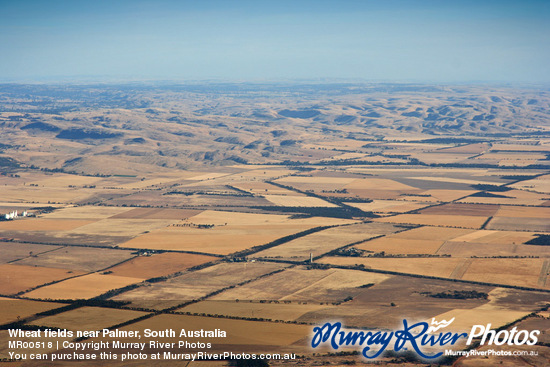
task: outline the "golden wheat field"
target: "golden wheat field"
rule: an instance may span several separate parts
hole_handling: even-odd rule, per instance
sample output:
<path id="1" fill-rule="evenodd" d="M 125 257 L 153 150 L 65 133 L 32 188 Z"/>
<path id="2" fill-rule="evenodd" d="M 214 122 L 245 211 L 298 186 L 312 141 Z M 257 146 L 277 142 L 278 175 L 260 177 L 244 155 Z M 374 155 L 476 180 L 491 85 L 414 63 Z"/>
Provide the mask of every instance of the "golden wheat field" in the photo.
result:
<path id="1" fill-rule="evenodd" d="M 126 286 L 132 284 L 141 282 L 144 278 L 136 278 L 108 275 L 95 273 L 77 277 L 61 282 L 45 286 L 24 294 L 26 297 L 38 299 L 86 299 L 100 295 L 108 291 Z"/>
<path id="2" fill-rule="evenodd" d="M 41 267 L 24 265 L 18 265 L 4 264 L 0 266 L 0 294 L 7 295 L 15 294 L 52 282 L 77 276 L 84 274 L 82 272 L 65 269 Z"/>
<path id="3" fill-rule="evenodd" d="M 0 323 L 4 324 L 20 320 L 38 313 L 54 309 L 64 306 L 66 304 L 51 302 L 44 302 L 22 299 L 16 299 L 0 297 L 0 307 L 2 310 L 0 317 Z"/>

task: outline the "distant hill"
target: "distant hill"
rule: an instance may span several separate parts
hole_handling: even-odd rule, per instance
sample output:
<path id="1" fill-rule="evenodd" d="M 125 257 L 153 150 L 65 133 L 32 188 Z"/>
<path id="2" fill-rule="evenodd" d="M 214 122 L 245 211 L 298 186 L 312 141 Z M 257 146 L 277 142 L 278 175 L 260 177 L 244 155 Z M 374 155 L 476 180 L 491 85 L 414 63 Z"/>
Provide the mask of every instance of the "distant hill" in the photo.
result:
<path id="1" fill-rule="evenodd" d="M 343 146 L 362 147 L 364 154 L 392 155 L 387 148 L 378 148 L 368 142 L 388 140 L 419 141 L 451 147 L 490 138 L 514 136 L 523 139 L 540 136 L 550 136 L 550 93 L 544 90 L 522 88 L 479 86 L 446 86 L 403 84 L 242 84 L 149 85 L 136 83 L 131 85 L 34 85 L 0 84 L 0 133 L 6 146 L 24 146 L 31 150 L 40 145 L 44 146 L 43 151 L 57 151 L 60 155 L 26 154 L 16 157 L 17 161 L 51 169 L 61 168 L 73 159 L 83 157 L 71 165 L 82 172 L 106 169 L 99 163 L 106 155 L 131 171 L 136 169 L 152 171 L 162 168 L 186 168 L 207 165 L 232 165 L 243 162 L 265 164 L 288 162 L 318 162 L 336 155 L 331 149 L 347 149 L 331 147 L 327 142 L 341 141 Z M 498 164 L 486 158 L 478 164 Z M 378 161 L 375 155 L 368 161 Z"/>

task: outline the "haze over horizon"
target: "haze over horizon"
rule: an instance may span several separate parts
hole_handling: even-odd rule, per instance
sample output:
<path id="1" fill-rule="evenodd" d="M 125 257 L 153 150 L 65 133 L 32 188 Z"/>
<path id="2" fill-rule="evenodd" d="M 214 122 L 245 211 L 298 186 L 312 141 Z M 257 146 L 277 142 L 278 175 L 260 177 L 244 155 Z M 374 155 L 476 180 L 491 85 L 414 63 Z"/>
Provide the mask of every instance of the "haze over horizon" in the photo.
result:
<path id="1" fill-rule="evenodd" d="M 486 0 L 451 3 L 429 0 L 345 1 L 227 1 L 211 0 L 199 2 L 166 0 L 77 1 L 57 0 L 47 2 L 26 0 L 17 2 L 0 0 L 0 51 L 0 82 L 19 82 L 67 79 L 106 80 L 156 80 L 177 79 L 190 80 L 211 79 L 234 80 L 311 79 L 355 79 L 377 81 L 389 81 L 463 83 L 472 82 L 549 83 L 550 36 L 550 2 L 538 0 L 522 1 L 500 1 Z"/>

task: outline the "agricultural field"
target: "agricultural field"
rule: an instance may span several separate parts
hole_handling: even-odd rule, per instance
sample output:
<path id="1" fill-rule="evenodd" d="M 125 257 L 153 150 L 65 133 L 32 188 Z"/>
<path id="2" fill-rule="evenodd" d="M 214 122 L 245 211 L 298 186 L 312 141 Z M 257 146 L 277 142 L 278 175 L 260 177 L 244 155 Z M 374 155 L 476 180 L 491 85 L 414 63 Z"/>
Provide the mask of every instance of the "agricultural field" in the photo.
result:
<path id="1" fill-rule="evenodd" d="M 163 309 L 188 302 L 192 300 L 199 299 L 213 293 L 266 275 L 286 268 L 288 265 L 284 264 L 256 262 L 250 263 L 246 262 L 238 263 L 222 263 L 195 271 L 188 272 L 161 282 L 145 284 L 138 288 L 123 293 L 112 298 L 112 300 L 130 302 L 132 307 L 152 309 Z"/>
<path id="2" fill-rule="evenodd" d="M 362 210 L 366 212 L 370 211 L 374 213 L 383 215 L 388 214 L 403 213 L 417 210 L 434 204 L 423 202 L 409 202 L 402 200 L 374 200 L 369 203 L 360 203 L 348 202 L 344 204 L 355 207 Z"/>
<path id="3" fill-rule="evenodd" d="M 395 237 L 382 237 L 354 246 L 354 247 L 358 249 L 376 253 L 397 254 L 433 254 L 437 253 L 445 241 L 424 239 L 420 240 L 414 239 Z"/>
<path id="4" fill-rule="evenodd" d="M 233 186 L 241 190 L 246 191 L 252 193 L 256 195 L 287 195 L 294 196 L 305 197 L 305 195 L 286 189 L 273 185 L 263 181 L 240 181 L 233 184 Z"/>
<path id="5" fill-rule="evenodd" d="M 119 237 L 127 236 L 132 237 L 150 231 L 167 227 L 168 226 L 177 222 L 177 220 L 161 219 L 130 219 L 111 218 L 107 219 L 104 219 L 64 232 L 69 235 L 89 235 L 91 236 L 98 235 L 121 236 Z"/>
<path id="6" fill-rule="evenodd" d="M 453 203 L 449 204 L 434 206 L 418 211 L 422 214 L 439 215 L 449 215 L 447 214 L 455 215 L 477 217 L 486 217 L 497 215 L 500 211 L 498 205 L 465 204 L 457 204 Z"/>
<path id="7" fill-rule="evenodd" d="M 504 191 L 506 192 L 485 194 L 476 196 L 474 195 L 462 198 L 457 202 L 464 203 L 493 204 L 527 206 L 533 207 L 536 206 L 544 206 L 550 199 L 550 195 L 548 194 L 529 191 L 517 190 Z"/>
<path id="8" fill-rule="evenodd" d="M 477 231 L 472 231 L 464 235 L 457 237 L 452 238 L 453 241 L 460 242 L 482 242 L 492 244 L 519 244 L 524 243 L 534 238 L 534 233 L 530 232 L 507 231 L 491 230 L 481 230 Z M 538 248 L 542 251 L 544 249 Z"/>
<path id="9" fill-rule="evenodd" d="M 97 307 L 82 307 L 51 316 L 41 317 L 29 323 L 29 325 L 44 326 L 52 328 L 66 329 L 75 331 L 80 330 L 99 330 L 125 322 L 142 316 L 147 314 L 143 312 L 115 309 L 108 309 Z"/>
<path id="10" fill-rule="evenodd" d="M 521 242 L 505 243 L 506 239 L 504 238 L 502 243 L 496 241 L 492 243 L 485 240 L 463 242 L 456 240 L 448 241 L 441 246 L 436 254 L 449 254 L 458 257 L 545 257 L 550 257 L 550 248 L 543 246 L 530 245 L 526 244 L 521 244 Z M 511 238 L 520 238 L 520 236 L 515 236 Z"/>
<path id="11" fill-rule="evenodd" d="M 201 210 L 185 209 L 177 209 L 145 208 L 135 208 L 131 209 L 126 209 L 122 212 L 115 214 L 109 218 L 116 219 L 149 219 L 176 220 L 183 220 L 193 216 L 201 213 Z"/>
<path id="12" fill-rule="evenodd" d="M 326 302 L 335 303 L 344 301 L 348 297 L 357 295 L 365 285 L 379 283 L 389 277 L 385 275 L 344 269 L 330 269 L 326 270 L 312 269 L 305 267 L 296 267 L 226 291 L 212 297 L 211 300 L 256 300 L 297 301 L 321 303 Z"/>
<path id="13" fill-rule="evenodd" d="M 502 206 L 497 212 L 494 216 L 501 217 L 538 218 L 546 219 L 550 220 L 550 208 L 546 207 L 524 207 Z"/>
<path id="14" fill-rule="evenodd" d="M 279 179 L 273 181 L 277 183 L 295 188 L 303 191 L 308 190 L 313 190 L 314 192 L 321 191 L 331 191 L 343 189 L 348 184 L 356 180 L 354 178 L 338 177 L 320 177 L 298 176 L 290 176 Z"/>
<path id="15" fill-rule="evenodd" d="M 55 268 L 21 265 L 4 264 L 0 266 L 0 294 L 5 295 L 13 295 L 48 283 L 70 278 L 84 274 L 83 272 L 75 271 L 68 269 Z"/>
<path id="16" fill-rule="evenodd" d="M 457 215 L 449 214 L 401 214 L 395 216 L 373 219 L 376 221 L 385 223 L 406 224 L 449 227 L 454 228 L 479 229 L 487 221 L 488 217 L 480 216 Z"/>
<path id="17" fill-rule="evenodd" d="M 42 287 L 32 291 L 25 293 L 25 297 L 36 299 L 51 299 L 55 300 L 80 299 L 86 299 L 98 296 L 110 290 L 120 288 L 143 281 L 145 278 L 135 278 L 109 275 L 98 273 L 94 273 L 76 277 L 60 282 Z"/>
<path id="18" fill-rule="evenodd" d="M 373 178 L 356 179 L 343 187 L 351 195 L 363 198 L 383 200 L 386 199 L 398 199 L 405 195 L 411 195 L 421 193 L 423 190 L 416 187 L 401 183 L 396 180 L 384 178 L 373 177 Z"/>
<path id="19" fill-rule="evenodd" d="M 266 199 L 272 203 L 277 206 L 300 207 L 337 207 L 337 205 L 328 202 L 318 198 L 305 196 L 295 196 L 287 195 L 289 196 L 273 195 L 261 195 Z"/>
<path id="20" fill-rule="evenodd" d="M 458 258 L 399 258 L 351 257 L 325 257 L 318 261 L 324 264 L 329 264 L 351 266 L 361 265 L 368 269 L 372 269 L 388 271 L 400 273 L 406 273 L 445 278 L 451 278 L 451 275 L 457 267 L 461 267 L 465 260 Z"/>
<path id="21" fill-rule="evenodd" d="M 537 177 L 531 180 L 522 181 L 512 185 L 511 186 L 518 189 L 526 190 L 532 192 L 537 192 L 546 194 L 550 194 L 550 175 L 545 175 Z"/>
<path id="22" fill-rule="evenodd" d="M 0 231 L 57 231 L 61 232 L 73 230 L 80 227 L 94 222 L 89 220 L 69 219 L 53 219 L 33 218 L 29 218 L 24 220 L 0 222 Z"/>
<path id="23" fill-rule="evenodd" d="M 437 203 L 445 202 L 449 202 L 460 201 L 460 199 L 465 198 L 469 196 L 478 192 L 479 191 L 473 190 L 444 189 L 433 188 L 414 194 L 409 194 L 405 196 L 401 196 L 404 200 L 415 201 L 420 201 L 439 202 Z M 442 186 L 438 183 L 433 186 Z"/>
<path id="24" fill-rule="evenodd" d="M 216 192 L 217 187 L 205 186 L 191 188 L 186 186 L 181 188 L 158 190 L 133 190 L 127 195 L 121 195 L 104 200 L 110 205 L 119 206 L 130 206 L 137 205 L 143 207 L 186 207 L 193 208 L 234 207 L 267 206 L 272 205 L 269 201 L 259 196 L 251 196 L 232 190 L 225 189 L 224 192 Z"/>
<path id="25" fill-rule="evenodd" d="M 85 206 L 69 206 L 61 208 L 47 214 L 41 215 L 42 218 L 49 219 L 71 219 L 94 220 L 94 221 L 107 218 L 114 217 L 131 210 L 128 208 L 100 206 L 91 206 L 87 205 Z"/>
<path id="26" fill-rule="evenodd" d="M 550 232 L 550 222 L 548 218 L 544 218 L 536 217 L 538 218 L 528 217 L 495 217 L 487 224 L 486 228 L 494 230 L 515 231 L 543 232 Z"/>
<path id="27" fill-rule="evenodd" d="M 142 235 L 121 245 L 121 247 L 162 250 L 194 251 L 202 253 L 226 255 L 268 243 L 280 238 L 320 226 L 346 224 L 354 221 L 341 219 L 317 218 L 292 219 L 286 215 L 260 214 L 214 211 L 206 211 L 184 220 L 175 223 L 171 226 Z"/>
<path id="28" fill-rule="evenodd" d="M 56 174 L 46 174 L 35 173 L 23 176 L 24 180 L 24 185 L 28 185 L 31 186 L 35 185 L 39 187 L 60 188 L 66 188 L 70 185 L 77 186 L 91 185 L 96 184 L 102 180 L 101 178 L 66 174 L 62 173 Z"/>
<path id="29" fill-rule="evenodd" d="M 134 221 L 126 219 L 112 219 L 107 216 L 122 212 L 119 208 L 112 208 L 98 207 L 99 211 L 92 209 L 93 207 L 87 206 L 83 207 L 71 207 L 60 209 L 56 212 L 45 214 L 40 214 L 36 217 L 21 218 L 13 221 L 6 221 L 0 222 L 0 236 L 6 239 L 14 239 L 23 243 L 33 242 L 45 244 L 80 245 L 105 246 L 115 246 L 141 233 L 148 228 L 152 229 L 166 226 L 176 221 L 167 219 L 138 219 Z"/>
<path id="30" fill-rule="evenodd" d="M 107 268 L 135 257 L 130 251 L 124 250 L 117 250 L 104 248 L 78 247 L 66 246 L 48 252 L 36 254 L 11 263 L 13 264 L 20 265 L 37 266 L 55 268 L 70 269 L 85 272 L 89 272 L 101 270 Z"/>
<path id="31" fill-rule="evenodd" d="M 547 280 L 548 274 L 548 260 L 540 259 L 474 259 L 461 279 L 467 280 L 482 281 L 492 283 L 511 285 L 534 288 L 541 288 L 550 289 L 550 284 Z"/>
<path id="32" fill-rule="evenodd" d="M 0 263 L 9 263 L 18 260 L 24 259 L 31 256 L 49 252 L 54 250 L 61 249 L 61 246 L 49 245 L 44 245 L 28 243 L 0 242 Z"/>
<path id="33" fill-rule="evenodd" d="M 292 240 L 281 245 L 264 250 L 250 256 L 254 258 L 266 258 L 285 259 L 295 261 L 301 261 L 308 260 L 310 256 L 317 257 L 321 255 L 344 246 L 354 243 L 362 242 L 378 236 L 387 234 L 402 230 L 403 229 L 390 224 L 374 223 L 364 223 L 339 226 L 327 229 L 296 239 Z"/>
<path id="34" fill-rule="evenodd" d="M 127 277 L 139 277 L 148 279 L 172 274 L 177 272 L 181 272 L 193 267 L 218 260 L 219 258 L 211 256 L 183 253 L 164 252 L 163 253 L 137 257 L 108 269 L 109 274 Z"/>
<path id="35" fill-rule="evenodd" d="M 299 319 L 303 315 L 327 309 L 333 309 L 336 307 L 323 304 L 310 302 L 292 301 L 275 301 L 251 300 L 247 299 L 243 300 L 236 299 L 234 300 L 208 300 L 192 304 L 177 310 L 182 313 L 218 315 L 232 317 L 236 317 L 248 319 L 263 319 L 287 321 L 291 322 Z"/>
<path id="36" fill-rule="evenodd" d="M 374 257 L 327 257 L 320 260 L 320 263 L 349 266 L 362 266 L 366 269 L 370 269 L 442 278 L 457 279 L 494 284 L 511 285 L 521 287 L 549 289 L 550 284 L 547 280 L 548 274 L 548 260 L 541 259 L 505 258 L 474 258 L 440 257 L 427 258 L 423 257 L 413 258 L 391 257 L 384 258 Z"/>
<path id="37" fill-rule="evenodd" d="M 460 146 L 448 148 L 442 148 L 437 150 L 437 152 L 448 153 L 474 154 L 478 154 L 487 151 L 490 147 L 490 145 L 486 143 L 474 143 L 470 144 L 467 144 Z"/>
<path id="38" fill-rule="evenodd" d="M 2 311 L 0 315 L 0 324 L 5 324 L 23 319 L 36 314 L 65 306 L 65 304 L 52 302 L 44 302 L 22 299 L 16 299 L 0 297 L 0 307 Z"/>
<path id="39" fill-rule="evenodd" d="M 93 194 L 93 193 L 87 190 L 70 190 L 65 187 L 42 187 L 20 186 L 6 186 L 8 187 L 3 187 L 0 193 L 0 201 L 7 201 L 15 203 L 58 204 L 69 204 L 77 202 L 87 201 Z M 114 193 L 112 189 L 109 193 Z"/>
<path id="40" fill-rule="evenodd" d="M 448 240 L 472 232 L 471 230 L 458 228 L 435 227 L 425 226 L 423 227 L 415 228 L 397 233 L 374 239 L 355 246 L 356 248 L 372 252 L 384 252 L 388 254 L 429 254 L 444 253 L 440 249 Z"/>

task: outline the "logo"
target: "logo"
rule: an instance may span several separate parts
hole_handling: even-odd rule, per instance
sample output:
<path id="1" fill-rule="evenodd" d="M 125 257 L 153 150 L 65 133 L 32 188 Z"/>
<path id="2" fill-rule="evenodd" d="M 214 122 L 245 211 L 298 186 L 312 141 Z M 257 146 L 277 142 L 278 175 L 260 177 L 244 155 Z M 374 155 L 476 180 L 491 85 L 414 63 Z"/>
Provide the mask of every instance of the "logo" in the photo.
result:
<path id="1" fill-rule="evenodd" d="M 426 322 L 422 322 L 411 324 L 405 319 L 403 321 L 403 329 L 394 331 L 350 331 L 343 329 L 340 322 L 331 323 L 327 322 L 321 327 L 315 327 L 313 330 L 314 333 L 311 344 L 314 349 L 323 343 L 328 343 L 334 350 L 338 350 L 341 346 L 358 346 L 362 347 L 362 354 L 365 358 L 372 359 L 379 357 L 392 343 L 394 351 L 406 350 L 406 346 L 410 345 L 419 356 L 425 359 L 435 359 L 443 356 L 443 351 L 432 355 L 424 353 L 423 348 L 427 346 L 429 347 L 450 345 L 454 345 L 460 338 L 465 338 L 469 335 L 465 333 L 454 333 L 450 332 L 435 334 L 429 334 L 430 325 Z M 437 326 L 438 330 L 445 326 Z"/>
<path id="2" fill-rule="evenodd" d="M 436 326 L 431 326 L 429 327 L 427 332 L 430 333 L 434 333 L 440 329 L 444 328 L 450 325 L 455 319 L 454 316 L 450 321 L 442 320 L 439 322 L 436 321 L 435 318 L 432 318 L 431 324 Z"/>
<path id="3" fill-rule="evenodd" d="M 390 331 L 356 330 L 343 329 L 341 322 L 328 322 L 321 326 L 314 326 L 311 347 L 316 348 L 324 344 L 328 345 L 336 351 L 342 347 L 353 346 L 361 348 L 361 354 L 368 359 L 374 359 L 378 357 L 387 349 L 391 348 L 396 352 L 411 349 L 420 357 L 424 359 L 437 359 L 443 355 L 443 351 L 432 353 L 425 352 L 429 347 L 432 351 L 436 347 L 452 346 L 462 339 L 466 339 L 466 345 L 471 345 L 475 338 L 480 338 L 480 346 L 485 344 L 492 345 L 535 345 L 538 340 L 539 330 L 528 331 L 524 330 L 519 330 L 515 327 L 510 330 L 491 330 L 491 324 L 483 325 L 474 325 L 469 333 L 444 332 L 440 331 L 452 324 L 455 319 L 454 317 L 450 320 L 436 321 L 433 317 L 430 325 L 426 322 L 420 322 L 412 324 L 403 318 L 403 329 Z"/>
<path id="4" fill-rule="evenodd" d="M 501 330 L 497 332 L 496 330 L 491 330 L 491 324 L 485 325 L 474 325 L 471 330 L 471 331 L 466 344 L 470 345 L 473 339 L 477 337 L 481 337 L 480 345 L 505 345 L 503 344 L 518 346 L 526 344 L 527 345 L 535 345 L 538 341 L 538 335 L 540 334 L 540 330 L 533 330 L 530 332 L 526 330 L 522 330 L 518 331 L 516 327 L 510 330 Z"/>

